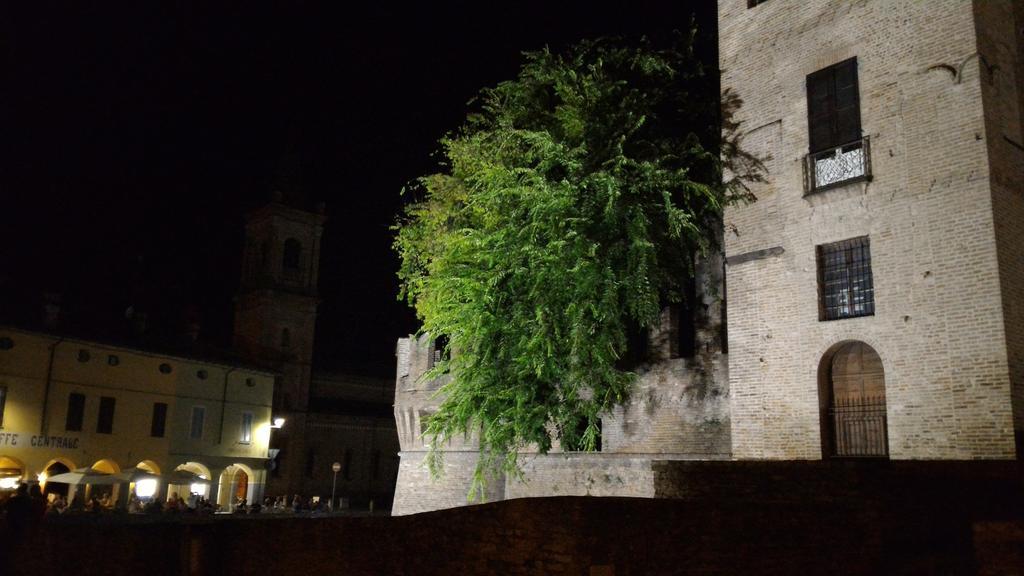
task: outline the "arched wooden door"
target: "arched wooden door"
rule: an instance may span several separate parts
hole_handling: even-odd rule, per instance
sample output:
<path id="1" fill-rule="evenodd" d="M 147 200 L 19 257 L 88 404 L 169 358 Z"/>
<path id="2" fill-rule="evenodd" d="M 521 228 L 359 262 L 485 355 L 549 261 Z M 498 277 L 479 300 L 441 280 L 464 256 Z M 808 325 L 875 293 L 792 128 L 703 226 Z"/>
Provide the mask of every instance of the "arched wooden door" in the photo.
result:
<path id="1" fill-rule="evenodd" d="M 888 446 L 884 371 L 881 360 L 876 351 L 864 342 L 845 343 L 822 361 L 828 363 L 822 388 L 828 397 L 827 414 L 823 424 L 830 429 L 822 431 L 830 435 L 831 457 L 870 458 L 888 458 Z"/>

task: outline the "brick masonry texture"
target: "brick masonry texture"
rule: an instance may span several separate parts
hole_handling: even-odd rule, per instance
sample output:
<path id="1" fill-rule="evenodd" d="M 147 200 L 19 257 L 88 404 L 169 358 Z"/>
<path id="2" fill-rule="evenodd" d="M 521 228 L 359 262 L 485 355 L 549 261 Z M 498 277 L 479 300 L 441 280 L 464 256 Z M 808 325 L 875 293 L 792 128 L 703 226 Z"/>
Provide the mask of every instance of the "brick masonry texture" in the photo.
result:
<path id="1" fill-rule="evenodd" d="M 818 367 L 838 343 L 857 339 L 872 346 L 884 365 L 890 457 L 897 459 L 1013 459 L 1013 404 L 1021 424 L 1021 236 L 1020 151 L 1004 140 L 1020 136 L 1020 2 L 861 0 L 770 1 L 750 9 L 740 0 L 719 0 L 720 62 L 723 89 L 732 89 L 746 102 L 739 112 L 753 151 L 768 155 L 769 182 L 754 189 L 758 202 L 726 210 L 726 257 L 782 246 L 780 255 L 727 267 L 732 456 L 741 459 L 816 459 L 822 456 Z M 856 56 L 863 133 L 871 138 L 872 179 L 809 195 L 804 194 L 802 162 L 808 151 L 806 83 L 807 74 Z M 876 311 L 874 316 L 819 322 L 815 246 L 864 235 L 870 237 Z M 991 83 L 985 63 L 999 63 L 998 81 Z"/>

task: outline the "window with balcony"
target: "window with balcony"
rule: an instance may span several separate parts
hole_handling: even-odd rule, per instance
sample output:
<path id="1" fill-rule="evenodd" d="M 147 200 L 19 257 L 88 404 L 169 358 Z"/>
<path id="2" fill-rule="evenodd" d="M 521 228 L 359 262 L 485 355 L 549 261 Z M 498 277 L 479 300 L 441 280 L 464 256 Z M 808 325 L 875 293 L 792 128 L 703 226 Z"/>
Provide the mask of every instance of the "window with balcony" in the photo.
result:
<path id="1" fill-rule="evenodd" d="M 866 236 L 818 246 L 817 253 L 820 299 L 820 320 L 833 320 L 874 315 L 874 297 L 869 238 Z"/>
<path id="2" fill-rule="evenodd" d="M 862 137 L 856 57 L 810 74 L 807 78 L 809 152 L 805 164 L 805 190 L 810 193 L 870 177 L 870 159 L 868 138 Z"/>

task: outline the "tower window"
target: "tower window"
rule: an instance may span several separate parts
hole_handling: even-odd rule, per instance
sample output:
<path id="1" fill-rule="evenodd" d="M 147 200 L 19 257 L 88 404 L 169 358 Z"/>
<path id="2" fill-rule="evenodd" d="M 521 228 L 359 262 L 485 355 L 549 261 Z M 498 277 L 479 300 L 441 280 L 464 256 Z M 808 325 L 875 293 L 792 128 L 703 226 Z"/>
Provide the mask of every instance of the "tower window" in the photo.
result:
<path id="1" fill-rule="evenodd" d="M 291 345 L 291 341 L 290 332 L 288 328 L 283 328 L 281 332 L 281 348 L 289 348 Z"/>
<path id="2" fill-rule="evenodd" d="M 831 320 L 874 315 L 873 282 L 869 240 L 866 236 L 823 245 L 817 247 L 817 254 L 820 298 L 820 320 Z"/>
<path id="3" fill-rule="evenodd" d="M 285 241 L 283 256 L 283 267 L 287 270 L 298 270 L 300 266 L 301 254 L 301 243 L 297 240 L 293 238 L 290 238 Z"/>

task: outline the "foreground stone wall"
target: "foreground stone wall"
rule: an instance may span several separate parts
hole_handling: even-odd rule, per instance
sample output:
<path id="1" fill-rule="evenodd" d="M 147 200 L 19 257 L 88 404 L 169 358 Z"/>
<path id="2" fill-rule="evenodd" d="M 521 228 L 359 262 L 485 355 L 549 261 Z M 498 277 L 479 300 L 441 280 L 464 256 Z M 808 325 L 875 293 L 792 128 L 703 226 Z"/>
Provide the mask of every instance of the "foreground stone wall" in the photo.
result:
<path id="1" fill-rule="evenodd" d="M 422 575 L 481 574 L 501 575 L 780 574 L 1013 574 L 1019 569 L 1024 540 L 1024 512 L 1019 469 L 963 463 L 900 463 L 860 467 L 823 462 L 793 463 L 674 463 L 657 472 L 659 487 L 685 480 L 700 489 L 685 497 L 686 486 L 674 488 L 685 500 L 566 497 L 516 500 L 401 517 L 199 517 L 155 524 L 154 518 L 81 517 L 47 525 L 15 548 L 11 534 L 0 527 L 0 565 L 5 575 L 74 573 L 79 576 L 126 574 L 190 576 L 268 574 Z M 703 497 L 713 487 L 714 498 Z"/>

